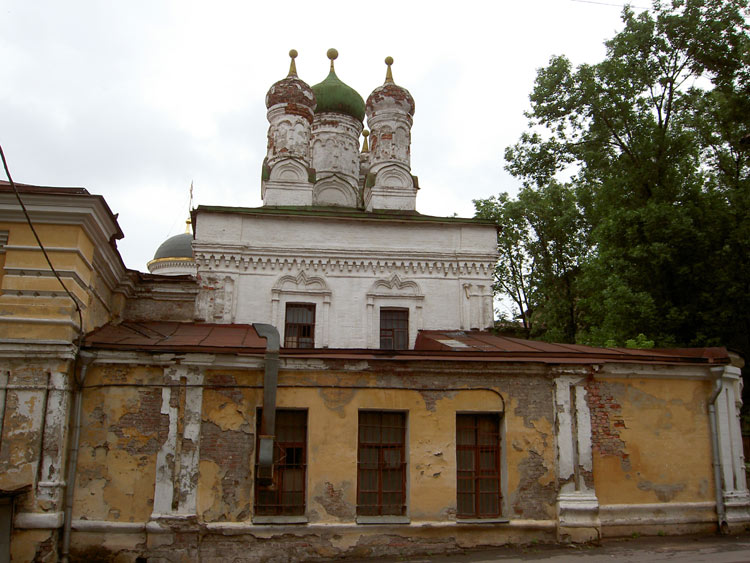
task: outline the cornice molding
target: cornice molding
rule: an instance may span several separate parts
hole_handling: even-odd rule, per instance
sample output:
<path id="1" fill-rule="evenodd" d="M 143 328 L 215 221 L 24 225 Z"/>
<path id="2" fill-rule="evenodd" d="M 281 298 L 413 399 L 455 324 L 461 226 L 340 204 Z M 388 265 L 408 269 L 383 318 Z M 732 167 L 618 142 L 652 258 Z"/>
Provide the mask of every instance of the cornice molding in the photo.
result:
<path id="1" fill-rule="evenodd" d="M 324 253 L 309 253 L 304 258 L 297 253 L 251 253 L 238 250 L 195 248 L 195 260 L 199 270 L 215 270 L 241 273 L 245 271 L 290 271 L 305 270 L 324 273 L 403 273 L 437 275 L 468 275 L 491 276 L 494 271 L 496 260 L 494 255 L 477 254 L 455 255 L 424 255 L 410 259 L 403 259 L 403 251 L 361 254 L 357 257 L 351 256 L 328 256 Z"/>

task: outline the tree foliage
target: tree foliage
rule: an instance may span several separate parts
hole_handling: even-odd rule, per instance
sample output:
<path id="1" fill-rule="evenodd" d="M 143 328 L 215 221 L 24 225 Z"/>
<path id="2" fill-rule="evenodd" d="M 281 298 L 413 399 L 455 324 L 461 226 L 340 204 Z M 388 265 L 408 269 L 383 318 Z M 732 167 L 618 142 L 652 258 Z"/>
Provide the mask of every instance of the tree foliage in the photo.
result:
<path id="1" fill-rule="evenodd" d="M 750 133 L 750 48 L 747 0 L 656 0 L 651 11 L 637 13 L 627 6 L 623 11 L 623 30 L 607 42 L 606 58 L 597 64 L 574 67 L 565 56 L 554 56 L 548 66 L 539 70 L 530 98 L 529 129 L 506 153 L 507 169 L 524 184 L 516 199 L 503 196 L 475 202 L 478 215 L 495 218 L 501 226 L 497 290 L 513 298 L 531 334 L 552 339 L 600 344 L 652 339 L 657 346 L 726 344 L 747 351 L 750 326 L 750 148 L 743 139 Z"/>

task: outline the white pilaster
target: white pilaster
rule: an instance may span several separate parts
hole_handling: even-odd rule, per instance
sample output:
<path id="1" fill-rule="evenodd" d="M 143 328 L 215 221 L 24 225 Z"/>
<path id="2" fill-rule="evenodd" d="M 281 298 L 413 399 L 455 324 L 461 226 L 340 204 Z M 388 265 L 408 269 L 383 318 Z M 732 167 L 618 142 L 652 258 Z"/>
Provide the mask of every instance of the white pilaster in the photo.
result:
<path id="1" fill-rule="evenodd" d="M 594 489 L 587 484 L 586 474 L 591 475 L 593 467 L 590 411 L 586 402 L 585 380 L 579 376 L 561 375 L 555 380 L 555 400 L 557 423 L 557 463 L 559 490 L 557 501 L 558 529 L 558 540 L 587 541 L 599 538 L 600 523 L 599 516 L 599 504 Z M 593 484 L 593 478 L 588 481 Z"/>
<path id="2" fill-rule="evenodd" d="M 716 399 L 716 428 L 718 439 L 722 481 L 722 493 L 727 523 L 730 525 L 750 522 L 750 494 L 747 489 L 744 465 L 744 458 L 740 426 L 739 408 L 741 404 L 741 372 L 739 368 L 732 366 L 712 368 L 713 374 L 720 379 L 721 390 Z"/>

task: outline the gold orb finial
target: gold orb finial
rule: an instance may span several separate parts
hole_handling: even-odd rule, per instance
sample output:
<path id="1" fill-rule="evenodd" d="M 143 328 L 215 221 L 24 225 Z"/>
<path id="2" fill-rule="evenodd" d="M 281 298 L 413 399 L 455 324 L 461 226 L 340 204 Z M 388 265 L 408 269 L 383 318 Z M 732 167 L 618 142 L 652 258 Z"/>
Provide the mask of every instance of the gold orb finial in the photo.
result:
<path id="1" fill-rule="evenodd" d="M 362 152 L 369 152 L 368 139 L 369 134 L 370 134 L 369 130 L 365 129 L 363 129 L 362 134 L 364 138 L 362 148 Z"/>
<path id="2" fill-rule="evenodd" d="M 294 49 L 289 50 L 289 55 L 291 59 L 289 72 L 288 77 L 296 77 L 297 73 L 295 59 L 298 56 L 298 52 Z"/>
<path id="3" fill-rule="evenodd" d="M 385 59 L 385 63 L 387 66 L 387 70 L 386 74 L 385 83 L 394 83 L 392 73 L 391 66 L 394 62 L 392 57 L 388 55 Z"/>
<path id="4" fill-rule="evenodd" d="M 331 60 L 330 67 L 331 72 L 334 72 L 334 61 L 338 56 L 338 51 L 334 48 L 330 48 L 327 52 L 327 57 Z"/>

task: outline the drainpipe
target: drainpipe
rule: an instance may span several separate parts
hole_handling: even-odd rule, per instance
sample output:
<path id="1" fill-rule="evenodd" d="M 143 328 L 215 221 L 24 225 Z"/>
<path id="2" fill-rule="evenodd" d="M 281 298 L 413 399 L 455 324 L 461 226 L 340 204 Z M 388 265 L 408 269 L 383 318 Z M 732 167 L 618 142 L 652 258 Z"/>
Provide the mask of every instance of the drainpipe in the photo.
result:
<path id="1" fill-rule="evenodd" d="M 275 428 L 276 398 L 278 379 L 280 338 L 278 330 L 270 324 L 254 323 L 253 326 L 258 334 L 267 340 L 264 368 L 263 399 L 262 410 L 263 414 L 259 439 L 258 466 L 258 479 L 261 485 L 267 486 L 273 484 L 273 463 Z"/>
<path id="2" fill-rule="evenodd" d="M 86 352 L 80 352 L 79 356 L 82 361 L 80 377 L 76 377 L 74 372 L 75 384 L 74 390 L 73 425 L 66 477 L 66 485 L 63 538 L 61 554 L 61 563 L 69 562 L 69 556 L 72 522 L 72 515 L 75 484 L 81 427 L 82 405 L 83 386 L 88 368 L 96 356 Z"/>
<path id="3" fill-rule="evenodd" d="M 723 390 L 723 368 L 720 368 L 721 372 L 716 375 L 714 381 L 715 387 L 713 392 L 708 401 L 708 405 L 711 437 L 712 441 L 712 451 L 715 489 L 716 495 L 716 507 L 718 520 L 719 532 L 724 534 L 728 533 L 728 524 L 726 520 L 726 514 L 723 499 L 723 494 L 721 482 L 721 458 L 719 450 L 718 425 L 717 417 L 716 402 L 720 394 Z"/>

